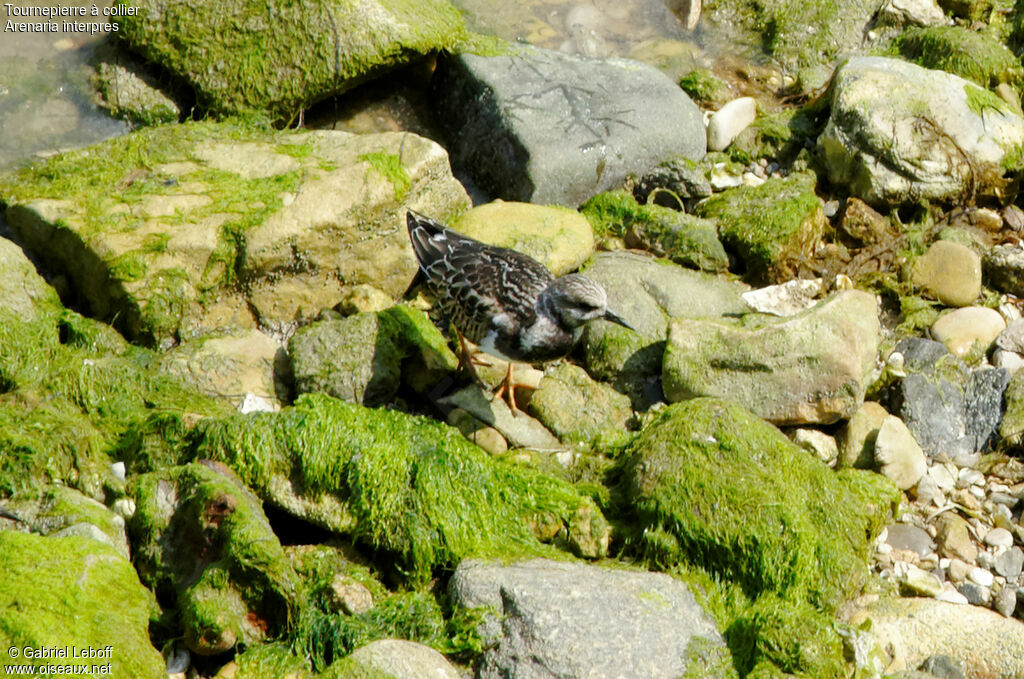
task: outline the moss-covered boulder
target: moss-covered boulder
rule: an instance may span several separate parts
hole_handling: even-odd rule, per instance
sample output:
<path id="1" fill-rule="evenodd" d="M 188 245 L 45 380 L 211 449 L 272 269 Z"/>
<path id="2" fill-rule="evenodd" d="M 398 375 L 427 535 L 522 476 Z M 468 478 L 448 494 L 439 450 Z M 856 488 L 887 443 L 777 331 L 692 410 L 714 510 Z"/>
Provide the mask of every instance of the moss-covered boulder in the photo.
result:
<path id="1" fill-rule="evenodd" d="M 1007 47 L 988 36 L 961 26 L 942 26 L 920 27 L 907 27 L 894 41 L 893 45 L 904 58 L 926 68 L 943 70 L 969 80 L 984 88 L 989 88 L 1004 83 L 1018 89 L 1024 79 L 1024 69 L 1019 61 Z"/>
<path id="2" fill-rule="evenodd" d="M 863 401 L 877 353 L 880 329 L 874 296 L 860 291 L 843 291 L 799 314 L 783 319 L 750 315 L 740 321 L 679 319 L 671 322 L 663 362 L 663 387 L 667 399 L 672 402 L 700 396 L 717 396 L 743 403 L 759 416 L 778 424 L 832 423 L 852 415 Z"/>
<path id="3" fill-rule="evenodd" d="M 23 250 L 7 238 L 0 238 L 0 307 L 24 322 L 35 321 L 45 314 L 52 314 L 60 309 L 60 301 L 54 289 L 39 275 L 31 261 L 27 258 Z"/>
<path id="4" fill-rule="evenodd" d="M 165 661 L 149 641 L 148 627 L 156 606 L 153 595 L 143 587 L 130 563 L 110 547 L 82 537 L 46 537 L 10 531 L 0 531 L 0 642 L 5 650 L 0 659 L 0 666 L 7 668 L 23 664 L 68 664 L 90 676 L 136 677 L 140 679 L 166 679 Z M 69 648 L 81 654 L 95 651 L 97 657 L 36 660 L 18 656 L 6 650 Z"/>
<path id="5" fill-rule="evenodd" d="M 434 385 L 445 373 L 455 370 L 458 362 L 440 332 L 423 312 L 404 305 L 397 305 L 379 312 L 365 312 L 341 319 L 320 321 L 300 328 L 289 341 L 289 349 L 297 394 L 321 392 L 349 402 L 370 406 L 386 404 L 394 397 L 404 376 L 422 390 Z"/>
<path id="6" fill-rule="evenodd" d="M 597 233 L 625 237 L 627 246 L 644 249 L 684 266 L 714 272 L 727 270 L 729 259 L 717 236 L 715 225 L 709 221 L 658 205 L 639 205 L 631 193 L 624 191 L 613 191 L 600 194 L 590 199 L 581 207 L 581 211 L 589 220 Z"/>
<path id="7" fill-rule="evenodd" d="M 822 201 L 815 194 L 815 178 L 811 175 L 794 174 L 784 179 L 770 179 L 756 187 L 742 186 L 718 194 L 700 204 L 697 211 L 700 216 L 715 219 L 719 225 L 719 235 L 726 247 L 735 251 L 744 262 L 751 278 L 763 281 L 782 281 L 790 279 L 800 262 L 811 256 L 823 233 L 826 223 Z"/>
<path id="8" fill-rule="evenodd" d="M 528 411 L 536 417 L 564 443 L 589 445 L 620 440 L 627 436 L 627 426 L 633 414 L 629 397 L 614 390 L 611 386 L 594 380 L 580 367 L 570 364 L 563 364 L 545 375 L 529 402 Z"/>
<path id="9" fill-rule="evenodd" d="M 488 244 L 510 248 L 528 255 L 539 261 L 557 276 L 576 270 L 594 251 L 595 245 L 593 233 L 587 221 L 573 210 L 562 207 L 496 200 L 490 203 L 476 207 L 464 213 L 451 222 L 450 226 L 459 232 Z"/>
<path id="10" fill-rule="evenodd" d="M 470 203 L 463 188 L 451 175 L 445 150 L 429 140 L 403 133 L 358 136 L 335 132 L 279 132 L 241 124 L 191 123 L 144 129 L 91 147 L 62 154 L 0 177 L 0 202 L 7 206 L 6 218 L 27 250 L 52 270 L 64 272 L 71 284 L 67 294 L 96 318 L 114 323 L 129 339 L 164 346 L 220 328 L 287 327 L 341 301 L 344 287 L 371 283 L 393 297 L 405 292 L 417 269 L 404 224 L 406 206 L 443 218 Z"/>
<path id="11" fill-rule="evenodd" d="M 673 263 L 630 251 L 598 252 L 584 269 L 584 273 L 603 285 L 608 294 L 609 303 L 635 330 L 631 330 L 606 322 L 591 322 L 585 327 L 581 343 L 586 369 L 596 379 L 609 382 L 619 391 L 631 395 L 634 409 L 643 409 L 663 398 L 661 380 L 662 362 L 669 319 L 673 317 L 701 318 L 743 314 L 750 310 L 740 296 L 750 287 L 739 282 L 684 268 Z"/>
<path id="12" fill-rule="evenodd" d="M 252 109 L 264 110 L 285 121 L 317 101 L 342 92 L 398 66 L 404 65 L 433 51 L 453 48 L 468 36 L 461 14 L 447 1 L 374 0 L 308 4 L 277 2 L 271 4 L 242 0 L 176 2 L 167 0 L 124 0 L 130 11 L 121 13 L 119 36 L 144 57 L 193 85 L 200 103 L 215 114 L 230 114 Z"/>
<path id="13" fill-rule="evenodd" d="M 123 519 L 98 501 L 71 488 L 60 486 L 52 486 L 44 488 L 31 488 L 17 493 L 10 498 L 0 502 L 4 514 L 0 518 L 0 530 L 7 528 L 49 536 L 64 537 L 75 535 L 96 540 L 113 548 L 127 560 L 130 556 Z"/>
<path id="14" fill-rule="evenodd" d="M 667 407 L 636 438 L 621 461 L 622 489 L 637 519 L 636 548 L 646 562 L 661 569 L 687 567 L 707 572 L 717 581 L 739 589 L 752 606 L 729 620 L 726 635 L 744 670 L 751 669 L 760 655 L 788 672 L 808 672 L 803 676 L 846 676 L 831 671 L 819 675 L 812 669 L 835 666 L 837 639 L 824 637 L 822 650 L 799 650 L 805 639 L 807 626 L 829 626 L 823 618 L 803 622 L 802 614 L 811 608 L 830 616 L 841 602 L 858 594 L 868 577 L 869 548 L 873 534 L 883 527 L 900 493 L 882 476 L 857 470 L 834 472 L 791 442 L 783 433 L 735 403 L 713 398 L 700 398 Z M 789 650 L 822 658 L 789 665 L 778 658 L 791 655 Z"/>
<path id="15" fill-rule="evenodd" d="M 195 451 L 198 456 L 219 460 L 235 469 L 246 484 L 271 503 L 389 555 L 396 567 L 412 579 L 424 579 L 438 566 L 451 566 L 466 557 L 550 553 L 536 535 L 565 545 L 580 544 L 608 534 L 607 524 L 595 506 L 566 482 L 531 469 L 495 459 L 465 439 L 456 429 L 435 421 L 394 411 L 370 409 L 318 395 L 306 395 L 278 414 L 266 413 L 204 421 Z"/>
<path id="16" fill-rule="evenodd" d="M 234 660 L 223 667 L 213 679 L 264 679 L 268 677 L 280 677 L 284 679 L 310 679 L 313 675 L 306 660 L 297 656 L 287 643 L 275 642 L 252 646 L 237 654 Z"/>
<path id="17" fill-rule="evenodd" d="M 302 593 L 301 583 L 288 560 L 258 501 L 227 468 L 210 462 L 189 464 L 139 476 L 130 488 L 138 507 L 128 526 L 135 550 L 135 563 L 144 582 L 173 607 L 175 624 L 162 631 L 170 637 L 181 635 L 192 652 L 205 655 L 227 652 L 239 644 L 247 645 L 286 632 L 297 619 Z"/>

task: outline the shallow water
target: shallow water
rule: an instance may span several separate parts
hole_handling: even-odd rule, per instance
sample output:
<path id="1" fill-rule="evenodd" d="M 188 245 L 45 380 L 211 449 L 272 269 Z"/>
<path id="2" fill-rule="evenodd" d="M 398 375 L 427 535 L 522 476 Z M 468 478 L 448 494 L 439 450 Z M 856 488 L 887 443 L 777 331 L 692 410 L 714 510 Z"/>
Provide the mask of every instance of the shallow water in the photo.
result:
<path id="1" fill-rule="evenodd" d="M 50 17 L 24 17 L 11 15 L 15 10 L 6 8 L 8 1 L 16 8 L 47 6 L 86 7 L 90 15 L 94 3 L 100 12 L 111 1 L 92 3 L 28 0 L 4 0 L 0 5 L 0 171 L 23 164 L 35 157 L 89 144 L 127 132 L 131 128 L 125 123 L 111 118 L 91 102 L 89 59 L 95 47 L 107 34 L 62 30 L 65 21 L 106 22 L 105 17 L 66 17 L 52 19 L 59 29 L 55 32 L 27 32 L 6 30 L 9 21 L 17 23 L 51 23 Z"/>

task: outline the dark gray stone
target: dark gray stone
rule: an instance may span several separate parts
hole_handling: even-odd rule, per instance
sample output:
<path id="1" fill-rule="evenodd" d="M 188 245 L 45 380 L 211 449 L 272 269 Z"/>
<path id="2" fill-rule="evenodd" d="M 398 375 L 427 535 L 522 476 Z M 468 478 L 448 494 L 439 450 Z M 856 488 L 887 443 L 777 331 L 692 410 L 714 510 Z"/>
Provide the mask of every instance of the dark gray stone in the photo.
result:
<path id="1" fill-rule="evenodd" d="M 436 112 L 448 136 L 454 167 L 469 172 L 477 186 L 495 198 L 577 206 L 600 191 L 619 186 L 628 173 L 639 174 L 675 155 L 699 160 L 705 153 L 706 135 L 699 109 L 674 82 L 652 66 L 620 58 L 592 59 L 518 45 L 513 54 L 489 57 L 461 54 L 441 58 L 432 85 Z"/>
<path id="2" fill-rule="evenodd" d="M 911 373 L 922 373 L 931 374 L 939 360 L 945 356 L 949 356 L 949 352 L 943 344 L 934 340 L 912 337 L 901 340 L 893 350 L 903 354 L 905 369 Z"/>
<path id="3" fill-rule="evenodd" d="M 1013 616 L 1017 606 L 1017 598 L 1014 586 L 1004 586 L 994 598 L 993 603 L 993 608 L 1002 615 L 1008 618 Z"/>
<path id="4" fill-rule="evenodd" d="M 967 600 L 971 605 L 987 605 L 991 596 L 989 591 L 984 587 L 972 582 L 967 581 L 962 583 L 958 586 L 958 590 Z"/>
<path id="5" fill-rule="evenodd" d="M 965 403 L 962 391 L 945 379 L 939 379 L 936 384 L 923 374 L 910 374 L 901 381 L 896 396 L 890 406 L 890 411 L 902 419 L 922 448 L 931 457 L 939 456 L 950 459 L 960 454 L 973 452 L 965 436 L 964 408 Z"/>
<path id="6" fill-rule="evenodd" d="M 496 613 L 483 622 L 483 639 L 488 645 L 475 674 L 478 679 L 609 679 L 622 677 L 671 678 L 683 676 L 736 677 L 729 651 L 709 615 L 700 607 L 686 585 L 664 574 L 606 569 L 590 565 L 537 559 L 506 566 L 475 561 L 460 563 L 448 589 L 458 607 L 488 607 Z"/>
<path id="7" fill-rule="evenodd" d="M 1024 569 L 1024 550 L 1017 546 L 1013 546 L 995 559 L 994 570 L 1000 575 L 1010 580 L 1014 580 L 1019 577 Z"/>
<path id="8" fill-rule="evenodd" d="M 680 208 L 679 200 L 683 201 L 688 212 L 692 203 L 712 195 L 712 191 L 706 166 L 687 158 L 676 158 L 664 162 L 644 175 L 633 190 L 634 196 L 639 203 L 647 205 L 650 194 L 656 192 L 653 203 L 676 209 Z"/>
<path id="9" fill-rule="evenodd" d="M 1010 372 L 1004 368 L 975 370 L 970 374 L 965 391 L 965 433 L 974 451 L 982 451 L 991 448 L 997 437 L 999 426 L 1005 412 L 1004 396 L 1011 377 Z"/>
<path id="10" fill-rule="evenodd" d="M 897 523 L 887 526 L 887 534 L 886 543 L 898 550 L 911 550 L 922 556 L 934 551 L 935 545 L 931 537 L 926 531 L 911 524 Z"/>
<path id="11" fill-rule="evenodd" d="M 1017 319 L 1010 323 L 1000 334 L 996 340 L 996 346 L 1007 351 L 1011 351 L 1020 354 L 1024 354 L 1024 319 Z"/>

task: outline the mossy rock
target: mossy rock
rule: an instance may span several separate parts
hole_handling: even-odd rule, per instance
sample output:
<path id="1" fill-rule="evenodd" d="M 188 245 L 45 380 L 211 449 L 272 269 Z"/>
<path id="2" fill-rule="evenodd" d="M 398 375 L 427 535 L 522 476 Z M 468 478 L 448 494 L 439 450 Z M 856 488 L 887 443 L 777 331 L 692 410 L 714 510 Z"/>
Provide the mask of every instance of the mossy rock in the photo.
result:
<path id="1" fill-rule="evenodd" d="M 13 242 L 5 238 L 0 238 L 0 309 L 4 309 L 24 321 L 33 321 L 48 313 L 55 313 L 61 309 L 60 301 L 55 291 L 38 273 L 35 267 L 22 250 Z"/>
<path id="2" fill-rule="evenodd" d="M 783 179 L 770 179 L 756 187 L 742 186 L 717 194 L 698 206 L 698 215 L 715 219 L 719 225 L 719 235 L 725 245 L 737 252 L 746 265 L 750 276 L 754 279 L 775 282 L 789 279 L 803 259 L 810 257 L 824 232 L 826 221 L 822 202 L 814 193 L 816 178 L 812 175 L 795 174 Z"/>
<path id="3" fill-rule="evenodd" d="M 288 342 L 297 393 L 325 393 L 339 399 L 368 406 L 382 405 L 391 402 L 405 376 L 422 392 L 435 384 L 447 373 L 456 370 L 458 361 L 442 334 L 423 312 L 405 305 L 397 305 L 379 312 L 365 312 L 341 319 L 320 321 L 299 329 Z"/>
<path id="4" fill-rule="evenodd" d="M 639 247 L 684 266 L 712 272 L 725 271 L 728 266 L 728 257 L 717 236 L 715 223 L 658 205 L 639 205 L 631 193 L 624 191 L 613 191 L 600 194 L 587 201 L 581 208 L 583 215 L 589 219 L 596 233 L 626 237 L 628 247 Z"/>
<path id="5" fill-rule="evenodd" d="M 717 109 L 735 97 L 726 83 L 715 75 L 712 71 L 706 68 L 696 68 L 683 75 L 679 80 L 679 85 L 693 100 L 704 108 Z"/>
<path id="6" fill-rule="evenodd" d="M 893 41 L 893 46 L 901 56 L 925 68 L 943 70 L 972 81 L 985 89 L 1005 83 L 1019 90 L 1024 78 L 1024 70 L 1020 62 L 1008 48 L 991 38 L 962 26 L 934 26 L 930 27 L 908 27 Z"/>
<path id="7" fill-rule="evenodd" d="M 309 663 L 295 654 L 288 644 L 281 642 L 253 645 L 236 655 L 234 661 L 236 669 L 232 679 L 265 679 L 269 677 L 280 677 L 286 679 L 310 679 L 313 675 L 309 667 Z"/>
<path id="8" fill-rule="evenodd" d="M 837 474 L 790 441 L 783 433 L 735 403 L 713 398 L 699 398 L 666 407 L 632 443 L 622 461 L 623 489 L 638 518 L 637 548 L 644 561 L 661 569 L 689 563 L 741 588 L 751 601 L 768 592 L 792 602 L 807 602 L 823 611 L 832 611 L 842 601 L 856 595 L 866 581 L 870 539 L 886 522 L 900 493 L 884 478 L 869 472 L 846 470 Z"/>
<path id="9" fill-rule="evenodd" d="M 26 250 L 51 270 L 64 272 L 69 281 L 67 302 L 88 309 L 90 316 L 113 324 L 127 337 L 140 344 L 167 347 L 222 328 L 268 328 L 289 330 L 341 301 L 345 288 L 371 283 L 393 298 L 405 292 L 418 269 L 404 225 L 406 204 L 443 219 L 470 204 L 464 189 L 451 174 L 446 152 L 437 143 L 408 133 L 355 135 L 326 131 L 279 131 L 237 120 L 227 123 L 198 122 L 152 127 L 50 158 L 0 176 L 0 202 L 7 205 L 6 218 Z"/>
<path id="10" fill-rule="evenodd" d="M 190 1 L 130 0 L 135 13 L 120 18 L 118 36 L 147 59 L 188 82 L 195 88 L 200 104 L 216 115 L 233 114 L 256 109 L 286 121 L 317 101 L 342 92 L 398 66 L 404 65 L 433 51 L 456 48 L 468 35 L 462 15 L 447 0 L 373 0 L 367 3 L 353 1 L 305 4 L 253 2 L 249 0 Z"/>
<path id="11" fill-rule="evenodd" d="M 382 409 L 370 409 L 324 396 L 306 394 L 280 413 L 230 417 L 202 422 L 194 453 L 199 457 L 220 460 L 235 470 L 245 483 L 270 502 L 390 555 L 403 576 L 415 581 L 427 579 L 436 566 L 452 566 L 468 556 L 489 557 L 555 553 L 539 541 L 530 524 L 559 524 L 572 541 L 575 532 L 606 533 L 607 525 L 594 505 L 568 483 L 525 467 L 494 459 L 464 438 L 458 430 L 430 419 Z M 577 516 L 581 511 L 592 517 L 586 526 Z"/>
<path id="12" fill-rule="evenodd" d="M 844 659 L 843 640 L 837 632 L 833 617 L 805 603 L 792 603 L 772 594 L 762 596 L 731 624 L 726 633 L 736 660 L 744 669 L 743 677 L 763 677 L 796 675 L 824 679 L 842 679 L 849 676 L 849 668 Z"/>
<path id="13" fill-rule="evenodd" d="M 139 476 L 129 488 L 138 506 L 128 526 L 135 550 L 135 563 L 143 580 L 166 602 L 172 602 L 182 629 L 167 631 L 172 636 L 180 633 L 191 650 L 203 656 L 229 651 L 238 644 L 248 645 L 288 631 L 298 617 L 303 595 L 301 584 L 265 516 L 260 503 L 227 468 L 210 462 L 190 464 Z"/>
<path id="14" fill-rule="evenodd" d="M 629 397 L 616 391 L 609 385 L 594 381 L 581 367 L 565 364 L 546 374 L 529 402 L 528 411 L 536 417 L 564 443 L 573 443 L 587 446 L 619 441 L 628 438 L 627 425 L 633 414 Z"/>
<path id="15" fill-rule="evenodd" d="M 34 487 L 20 492 L 0 504 L 6 513 L 17 518 L 17 528 L 42 535 L 62 537 L 76 535 L 93 539 L 112 547 L 128 561 L 130 557 L 123 519 L 101 503 L 73 489 L 62 486 Z"/>
<path id="16" fill-rule="evenodd" d="M 575 270 L 594 252 L 595 245 L 593 233 L 586 221 L 570 208 L 498 200 L 470 209 L 452 221 L 450 226 L 460 233 L 492 245 L 509 248 L 528 255 L 545 265 L 554 275 L 559 276 Z"/>
<path id="17" fill-rule="evenodd" d="M 72 647 L 80 653 L 93 649 L 110 657 L 55 661 L 85 669 L 88 676 L 136 677 L 142 679 L 166 679 L 165 661 L 149 641 L 148 627 L 157 607 L 153 595 L 143 587 L 130 563 L 110 547 L 83 537 L 47 537 L 10 531 L 0 531 L 0 611 L 0 641 L 4 648 L 35 649 Z M 53 659 L 33 662 L 27 658 L 19 658 L 5 651 L 0 662 L 4 668 L 24 664 L 55 663 Z M 93 664 L 107 668 L 92 671 Z"/>

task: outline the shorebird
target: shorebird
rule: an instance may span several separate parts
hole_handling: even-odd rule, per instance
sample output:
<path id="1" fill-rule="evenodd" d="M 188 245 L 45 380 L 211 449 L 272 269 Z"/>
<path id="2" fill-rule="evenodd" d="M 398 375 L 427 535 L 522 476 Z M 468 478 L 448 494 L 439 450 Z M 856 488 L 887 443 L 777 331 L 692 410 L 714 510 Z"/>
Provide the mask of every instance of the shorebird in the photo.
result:
<path id="1" fill-rule="evenodd" d="M 407 224 L 413 248 L 422 271 L 442 313 L 456 327 L 461 353 L 460 361 L 479 383 L 466 338 L 484 352 L 508 361 L 507 373 L 495 396 L 506 395 L 512 413 L 519 413 L 514 394 L 515 386 L 512 361 L 543 362 L 565 356 L 573 348 L 585 323 L 597 318 L 631 328 L 622 318 L 607 308 L 607 297 L 603 286 L 582 274 L 569 274 L 557 278 L 540 263 L 526 255 L 509 249 L 488 245 L 458 233 L 430 218 L 408 211 Z"/>

